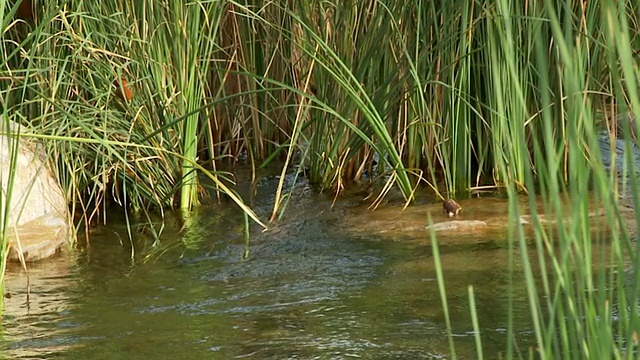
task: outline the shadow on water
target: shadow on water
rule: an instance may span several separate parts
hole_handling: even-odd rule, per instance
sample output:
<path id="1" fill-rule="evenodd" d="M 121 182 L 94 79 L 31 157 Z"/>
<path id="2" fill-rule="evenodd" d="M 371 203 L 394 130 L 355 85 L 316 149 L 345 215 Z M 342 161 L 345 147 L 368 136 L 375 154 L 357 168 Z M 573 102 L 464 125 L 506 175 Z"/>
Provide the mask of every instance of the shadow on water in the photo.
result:
<path id="1" fill-rule="evenodd" d="M 136 251 L 132 257 L 123 221 L 95 229 L 90 244 L 61 257 L 32 265 L 29 270 L 31 282 L 30 301 L 26 303 L 26 277 L 17 266 L 10 269 L 7 284 L 11 297 L 7 299 L 0 348 L 3 358 L 125 359 L 135 358 L 148 359 L 252 358 L 259 359 L 304 358 L 449 358 L 446 333 L 427 232 L 419 241 L 350 233 L 343 220 L 352 213 L 369 211 L 355 200 L 347 200 L 332 209 L 330 198 L 301 189 L 282 221 L 264 234 L 254 228 L 250 258 L 243 261 L 244 243 L 240 213 L 230 204 L 206 206 L 191 215 L 184 230 L 181 223 L 169 224 L 156 245 L 142 231 L 136 234 Z M 456 344 L 459 358 L 476 358 L 466 288 L 474 285 L 486 356 L 493 358 L 505 350 L 509 281 L 506 241 L 500 240 L 459 245 L 446 245 L 441 248 Z M 517 337 L 522 351 L 527 352 L 531 337 L 524 285 L 514 284 Z M 258 196 L 253 205 L 266 216 L 272 199 Z M 272 195 L 271 183 L 264 183 L 259 191 Z"/>

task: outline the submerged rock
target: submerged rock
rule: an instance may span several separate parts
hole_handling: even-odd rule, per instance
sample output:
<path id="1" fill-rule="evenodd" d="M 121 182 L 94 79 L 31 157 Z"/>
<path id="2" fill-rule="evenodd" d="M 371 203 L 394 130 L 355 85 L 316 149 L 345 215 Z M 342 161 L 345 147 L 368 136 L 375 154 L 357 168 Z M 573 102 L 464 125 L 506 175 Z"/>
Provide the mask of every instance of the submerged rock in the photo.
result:
<path id="1" fill-rule="evenodd" d="M 452 221 L 449 221 L 437 223 L 426 227 L 425 230 L 432 230 L 437 232 L 444 231 L 465 231 L 478 230 L 487 227 L 487 223 L 483 221 L 475 220 L 456 220 Z"/>
<path id="2" fill-rule="evenodd" d="M 9 239 L 10 259 L 17 260 L 23 255 L 24 261 L 33 261 L 48 257 L 56 253 L 68 239 L 69 229 L 69 216 L 67 203 L 58 180 L 47 167 L 46 155 L 43 150 L 38 144 L 26 137 L 18 137 L 18 133 L 24 133 L 25 129 L 18 124 L 0 119 L 0 177 L 3 194 L 3 205 L 8 202 L 9 208 L 7 223 L 7 232 Z M 11 186 L 11 198 L 7 199 L 9 186 Z M 15 159 L 12 159 L 12 151 L 15 151 Z"/>
<path id="3" fill-rule="evenodd" d="M 363 234 L 377 234 L 394 239 L 413 239 L 421 241 L 428 240 L 431 231 L 437 232 L 439 243 L 459 243 L 493 241 L 500 239 L 508 240 L 509 231 L 515 226 L 514 220 L 509 215 L 509 201 L 504 198 L 474 198 L 461 201 L 461 205 L 466 209 L 453 221 L 446 214 L 442 214 L 441 204 L 437 203 L 403 209 L 399 207 L 388 206 L 372 211 L 354 210 L 344 221 L 346 228 L 353 232 Z M 616 217 L 611 221 L 602 205 L 592 203 L 582 219 L 592 234 L 606 234 L 613 230 L 623 229 L 630 234 L 636 234 L 633 209 L 623 206 L 619 206 L 620 224 Z M 541 200 L 534 204 L 535 209 L 531 209 L 531 204 L 527 196 L 522 196 L 519 200 L 519 216 L 516 220 L 523 226 L 526 232 L 533 230 L 534 226 L 557 226 L 558 223 L 569 224 L 573 221 L 571 203 L 567 202 L 562 214 L 544 212 L 545 207 Z"/>

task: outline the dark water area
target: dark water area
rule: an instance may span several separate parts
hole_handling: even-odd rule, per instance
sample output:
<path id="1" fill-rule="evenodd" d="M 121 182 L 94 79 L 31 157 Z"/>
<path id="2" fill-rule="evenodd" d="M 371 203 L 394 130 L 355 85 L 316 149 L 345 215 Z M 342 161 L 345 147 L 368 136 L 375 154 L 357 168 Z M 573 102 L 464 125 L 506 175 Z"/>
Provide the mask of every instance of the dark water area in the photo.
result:
<path id="1" fill-rule="evenodd" d="M 428 231 L 422 239 L 350 232 L 344 221 L 350 214 L 370 211 L 356 199 L 341 201 L 331 208 L 332 199 L 303 187 L 292 200 L 283 219 L 266 233 L 253 226 L 249 259 L 245 259 L 242 217 L 231 203 L 204 206 L 185 218 L 171 213 L 158 242 L 144 226 L 134 226 L 134 252 L 128 239 L 124 218 L 92 230 L 90 246 L 84 245 L 60 257 L 29 266 L 30 289 L 27 303 L 27 278 L 17 265 L 10 267 L 6 286 L 12 297 L 6 299 L 0 344 L 0 358 L 47 359 L 342 359 L 451 359 Z M 474 287 L 485 357 L 498 358 L 506 349 L 509 301 L 512 292 L 517 348 L 526 355 L 533 340 L 524 284 L 510 281 L 507 241 L 488 239 L 441 246 L 451 320 L 458 359 L 477 358 L 469 307 L 468 286 Z M 265 219 L 273 199 L 257 195 L 252 204 Z M 273 181 L 258 185 L 258 193 L 273 194 Z"/>

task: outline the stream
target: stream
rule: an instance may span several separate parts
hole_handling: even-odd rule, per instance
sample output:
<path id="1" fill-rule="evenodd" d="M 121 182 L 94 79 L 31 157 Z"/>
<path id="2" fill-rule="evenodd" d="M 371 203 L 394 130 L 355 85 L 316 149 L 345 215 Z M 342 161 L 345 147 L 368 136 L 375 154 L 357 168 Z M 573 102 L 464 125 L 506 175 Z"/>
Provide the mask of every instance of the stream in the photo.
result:
<path id="1" fill-rule="evenodd" d="M 352 359 L 450 359 L 447 332 L 435 271 L 429 234 L 407 237 L 400 232 L 380 234 L 350 231 L 349 218 L 366 223 L 368 214 L 376 216 L 356 195 L 332 205 L 332 198 L 303 187 L 291 200 L 284 218 L 265 232 L 253 225 L 249 258 L 243 259 L 245 249 L 242 216 L 230 201 L 206 205 L 184 217 L 176 213 L 168 213 L 164 230 L 157 240 L 143 219 L 133 219 L 133 248 L 128 236 L 125 219 L 114 210 L 108 224 L 92 228 L 88 244 L 81 233 L 78 248 L 52 259 L 29 265 L 28 275 L 15 263 L 8 268 L 4 318 L 0 343 L 0 359 L 78 359 Z M 526 354 L 534 341 L 524 284 L 511 280 L 507 235 L 467 234 L 463 242 L 446 242 L 440 247 L 457 358 L 474 360 L 477 356 L 468 298 L 468 286 L 474 287 L 484 354 L 488 358 L 497 358 L 506 351 L 509 297 L 512 292 L 517 350 Z M 272 197 L 275 181 L 259 182 L 255 197 L 248 188 L 245 194 L 262 218 L 268 218 Z M 425 216 L 418 211 L 406 216 Z"/>

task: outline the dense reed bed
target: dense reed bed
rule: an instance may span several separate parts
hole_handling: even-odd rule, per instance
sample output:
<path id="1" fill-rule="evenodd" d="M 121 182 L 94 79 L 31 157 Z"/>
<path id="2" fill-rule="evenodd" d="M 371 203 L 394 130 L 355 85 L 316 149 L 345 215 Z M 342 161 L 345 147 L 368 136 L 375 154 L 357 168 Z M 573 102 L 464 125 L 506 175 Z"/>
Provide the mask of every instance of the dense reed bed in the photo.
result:
<path id="1" fill-rule="evenodd" d="M 504 188 L 512 200 L 512 259 L 525 263 L 525 273 L 513 272 L 512 282 L 527 282 L 537 349 L 520 349 L 512 331 L 505 347 L 505 358 L 634 358 L 637 346 L 639 266 L 635 240 L 624 232 L 612 232 L 604 238 L 592 238 L 587 212 L 592 201 L 604 209 L 610 224 L 622 222 L 618 205 L 620 168 L 605 172 L 598 143 L 600 128 L 616 129 L 615 113 L 639 109 L 637 52 L 640 40 L 640 14 L 633 0 L 559 1 L 391 1 L 349 2 L 304 1 L 117 1 L 97 2 L 0 0 L 0 112 L 6 118 L 32 128 L 49 149 L 50 159 L 74 208 L 87 222 L 106 215 L 105 208 L 111 200 L 134 212 L 157 211 L 178 206 L 187 211 L 204 197 L 199 176 L 214 179 L 215 190 L 233 198 L 251 218 L 260 221 L 232 190 L 233 175 L 219 171 L 220 165 L 244 160 L 257 169 L 278 160 L 283 163 L 282 173 L 303 174 L 323 190 L 338 193 L 352 181 L 370 181 L 381 199 L 394 186 L 411 202 L 417 186 L 427 186 L 438 196 L 462 195 L 476 187 Z M 541 196 L 547 214 L 560 214 L 570 205 L 572 222 L 552 228 L 537 224 L 534 238 L 526 237 L 519 222 L 515 194 L 526 192 L 533 203 Z M 639 207 L 635 165 L 629 155 L 624 159 L 632 203 Z M 273 209 L 273 220 L 284 208 L 284 175 Z M 592 246 L 611 246 L 607 258 L 592 258 Z M 446 269 L 441 269 L 440 284 L 446 310 Z M 531 260 L 526 249 L 532 241 L 539 257 Z M 543 272 L 543 284 L 535 283 L 533 272 Z M 633 129 L 624 124 L 622 133 L 628 141 Z M 478 358 L 482 358 L 482 334 L 478 334 Z M 473 292 L 470 288 L 470 311 L 473 319 Z M 451 354 L 455 359 L 455 340 L 451 339 Z"/>

